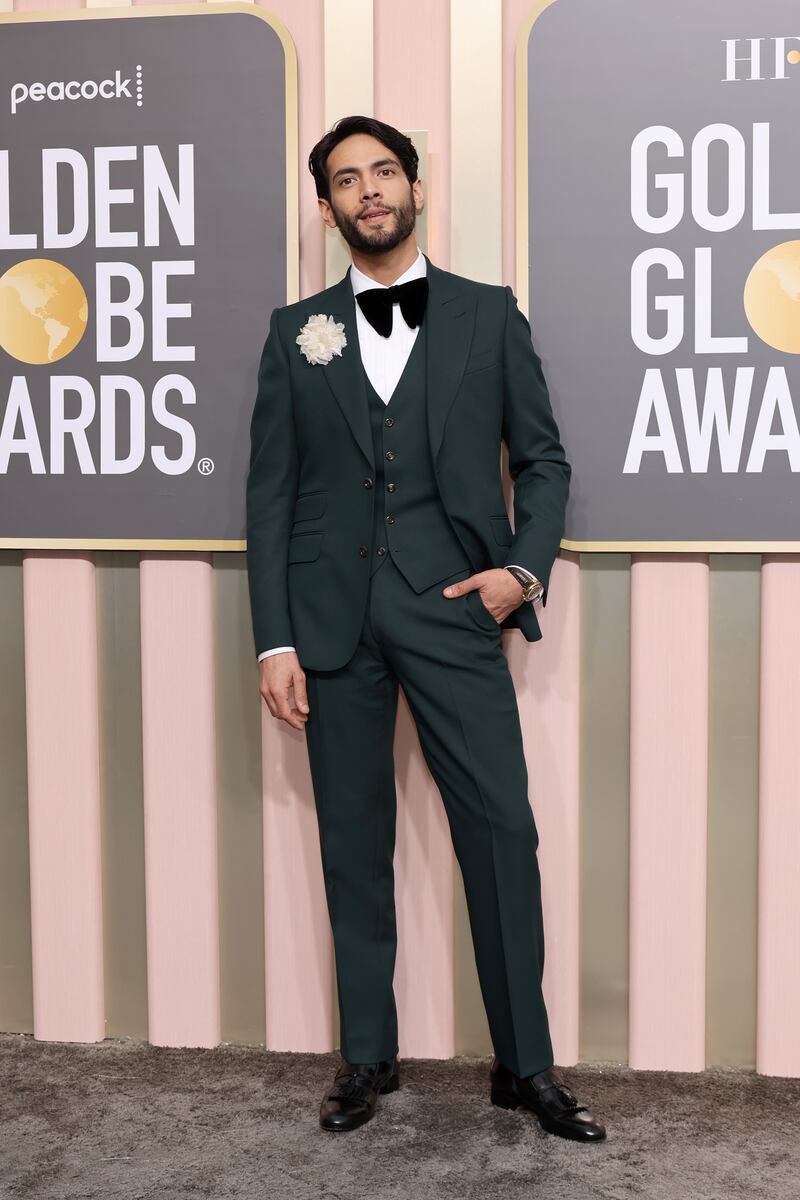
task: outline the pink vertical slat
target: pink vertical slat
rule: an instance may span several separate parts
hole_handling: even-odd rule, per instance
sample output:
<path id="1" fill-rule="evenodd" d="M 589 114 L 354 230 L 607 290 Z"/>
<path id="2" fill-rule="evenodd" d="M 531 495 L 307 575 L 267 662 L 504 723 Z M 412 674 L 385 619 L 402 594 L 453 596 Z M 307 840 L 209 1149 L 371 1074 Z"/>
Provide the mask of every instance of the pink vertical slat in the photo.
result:
<path id="1" fill-rule="evenodd" d="M 37 1039 L 92 1042 L 104 1039 L 101 843 L 95 580 L 93 557 L 89 554 L 54 551 L 23 555 L 26 696 L 34 1030 Z"/>
<path id="2" fill-rule="evenodd" d="M 269 1049 L 328 1052 L 334 1044 L 334 974 L 332 946 L 321 865 L 317 822 L 304 733 L 275 720 L 260 697 L 256 682 L 253 699 L 262 709 L 265 946 L 266 1044 Z M 323 67 L 324 63 L 323 12 L 321 0 L 298 5 L 288 0 L 275 0 L 264 6 L 286 25 L 297 49 L 299 81 L 299 129 L 300 281 L 301 295 L 310 295 L 324 287 L 324 226 L 320 217 L 313 180 L 307 166 L 308 152 L 324 131 Z"/>
<path id="3" fill-rule="evenodd" d="M 800 612 L 800 555 L 779 557 L 770 555 L 763 558 L 762 579 L 758 935 L 757 1034 L 757 1070 L 764 1074 L 800 1077 L 800 936 L 798 929 L 800 902 L 800 754 L 798 750 L 797 715 L 800 698 L 800 636 L 797 617 Z"/>
<path id="4" fill-rule="evenodd" d="M 188 553 L 179 557 L 143 553 L 140 566 L 141 598 L 143 754 L 146 887 L 149 1041 L 157 1045 L 214 1047 L 220 1040 L 218 887 L 213 654 L 213 612 L 212 569 L 207 555 Z"/>
<path id="5" fill-rule="evenodd" d="M 454 1019 L 453 850 L 442 800 L 422 757 L 412 719 L 401 696 L 395 745 L 398 791 L 396 866 L 396 897 L 398 920 L 398 955 L 395 983 L 402 1055 L 417 1057 L 448 1057 L 454 1053 Z M 449 265 L 450 226 L 449 213 L 450 148 L 449 127 L 449 3 L 431 5 L 424 0 L 407 0 L 401 7 L 389 0 L 376 0 L 374 15 L 375 61 L 375 115 L 402 129 L 427 130 L 429 159 L 419 167 L 425 188 L 429 241 L 426 251 L 433 262 L 446 269 Z"/>
<path id="6" fill-rule="evenodd" d="M 35 1037 L 50 1040 L 94 1041 L 104 1038 L 100 821 L 94 568 L 92 555 L 55 551 L 24 555 L 26 687 L 27 691 L 34 1022 Z M 14 12 L 70 9 L 81 5 L 61 0 L 15 0 Z"/>
<path id="7" fill-rule="evenodd" d="M 210 556 L 187 554 L 175 559 L 162 555 L 141 556 L 141 602 L 146 891 L 147 902 L 149 1040 L 152 1044 L 214 1046 L 220 1039 L 218 883 L 216 807 L 216 767 L 213 701 L 213 600 Z"/>
<path id="8" fill-rule="evenodd" d="M 633 557 L 631 577 L 630 939 L 629 1062 L 634 1068 L 692 1071 L 705 1067 L 706 865 L 708 725 L 708 563 L 703 555 Z"/>
<path id="9" fill-rule="evenodd" d="M 392 0 L 375 0 L 374 23 L 374 42 L 375 116 L 402 129 L 428 131 L 428 161 L 419 167 L 425 190 L 429 242 L 427 253 L 435 265 L 448 269 L 450 260 L 450 18 L 448 1 L 433 6 L 425 0 L 411 0 L 400 6 Z"/>
<path id="10" fill-rule="evenodd" d="M 544 638 L 533 646 L 517 638 L 508 641 L 510 661 L 517 688 L 528 761 L 531 802 L 540 836 L 539 858 L 545 928 L 545 965 L 544 986 L 556 1062 L 566 1064 L 577 1062 L 579 995 L 579 802 L 580 600 L 579 557 L 562 550 L 554 566 L 547 608 L 538 610 Z M 516 46 L 519 29 L 532 8 L 531 0 L 503 0 L 502 165 L 503 280 L 511 286 L 524 309 L 528 302 L 515 276 L 515 233 Z"/>

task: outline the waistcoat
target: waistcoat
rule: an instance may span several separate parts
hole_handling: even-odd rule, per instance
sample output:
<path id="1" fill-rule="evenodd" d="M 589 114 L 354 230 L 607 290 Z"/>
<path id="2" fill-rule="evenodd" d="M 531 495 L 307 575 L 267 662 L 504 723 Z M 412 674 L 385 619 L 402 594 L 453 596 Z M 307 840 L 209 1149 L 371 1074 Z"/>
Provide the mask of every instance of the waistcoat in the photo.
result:
<path id="1" fill-rule="evenodd" d="M 427 430 L 426 381 L 426 324 L 423 320 L 403 372 L 387 404 L 380 398 L 364 371 L 376 465 L 374 513 L 370 548 L 372 576 L 389 555 L 412 588 L 418 593 L 449 575 L 472 567 L 450 524 L 437 487 Z"/>

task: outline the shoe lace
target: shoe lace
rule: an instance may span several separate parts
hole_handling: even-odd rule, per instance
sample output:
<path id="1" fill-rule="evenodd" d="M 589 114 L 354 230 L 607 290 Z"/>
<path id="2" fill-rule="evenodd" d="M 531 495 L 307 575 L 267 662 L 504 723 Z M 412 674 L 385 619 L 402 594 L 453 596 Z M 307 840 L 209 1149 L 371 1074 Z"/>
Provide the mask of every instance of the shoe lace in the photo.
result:
<path id="1" fill-rule="evenodd" d="M 369 1076 L 361 1072 L 357 1071 L 342 1077 L 337 1082 L 334 1095 L 339 1098 L 347 1098 L 360 1095 L 364 1088 L 371 1086 L 371 1081 Z"/>
<path id="2" fill-rule="evenodd" d="M 566 1107 L 573 1109 L 581 1107 L 575 1095 L 564 1085 L 557 1085 L 556 1090 L 557 1093 L 564 1103 Z"/>
<path id="3" fill-rule="evenodd" d="M 556 1096 L 565 1110 L 572 1111 L 577 1111 L 584 1110 L 586 1106 L 580 1104 L 577 1098 L 569 1088 L 560 1080 L 553 1078 L 549 1088 L 545 1089 L 545 1093 L 550 1092 Z"/>

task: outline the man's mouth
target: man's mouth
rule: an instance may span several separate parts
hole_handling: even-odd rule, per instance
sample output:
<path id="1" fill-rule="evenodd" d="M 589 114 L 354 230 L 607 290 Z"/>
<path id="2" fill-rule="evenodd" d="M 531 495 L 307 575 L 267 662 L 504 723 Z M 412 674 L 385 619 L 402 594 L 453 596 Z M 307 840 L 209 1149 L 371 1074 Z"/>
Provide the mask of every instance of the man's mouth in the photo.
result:
<path id="1" fill-rule="evenodd" d="M 370 223 L 376 223 L 383 219 L 390 214 L 389 210 L 370 210 L 360 218 Z"/>

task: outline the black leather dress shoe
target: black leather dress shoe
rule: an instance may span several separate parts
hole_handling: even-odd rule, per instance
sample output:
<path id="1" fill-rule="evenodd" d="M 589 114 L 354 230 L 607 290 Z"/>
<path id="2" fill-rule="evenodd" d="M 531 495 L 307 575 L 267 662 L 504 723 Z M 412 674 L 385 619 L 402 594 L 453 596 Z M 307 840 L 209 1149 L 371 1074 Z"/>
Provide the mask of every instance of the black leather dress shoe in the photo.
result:
<path id="1" fill-rule="evenodd" d="M 490 1072 L 491 1090 L 490 1097 L 493 1104 L 506 1109 L 515 1109 L 521 1104 L 532 1110 L 545 1130 L 563 1137 L 586 1142 L 596 1142 L 606 1139 L 605 1126 L 594 1117 L 585 1105 L 581 1105 L 551 1067 L 531 1076 L 517 1077 L 495 1057 Z"/>
<path id="2" fill-rule="evenodd" d="M 362 1125 L 375 1114 L 378 1094 L 394 1092 L 399 1086 L 399 1070 L 396 1056 L 391 1060 L 369 1063 L 353 1064 L 343 1060 L 336 1074 L 333 1087 L 323 1099 L 320 1109 L 320 1125 L 325 1129 L 333 1131 L 348 1131 Z"/>

